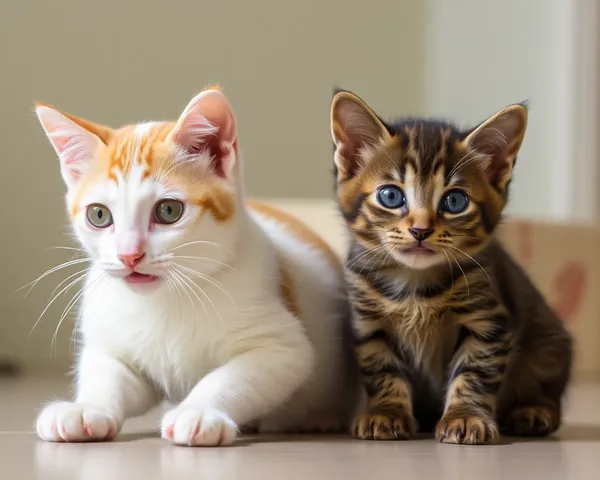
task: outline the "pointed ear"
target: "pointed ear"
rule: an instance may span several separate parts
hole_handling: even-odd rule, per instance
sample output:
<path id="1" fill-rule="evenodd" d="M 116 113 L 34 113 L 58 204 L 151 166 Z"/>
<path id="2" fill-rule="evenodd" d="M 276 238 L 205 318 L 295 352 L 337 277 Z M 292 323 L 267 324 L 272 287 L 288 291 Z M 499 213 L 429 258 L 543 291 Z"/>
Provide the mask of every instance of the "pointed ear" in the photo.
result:
<path id="1" fill-rule="evenodd" d="M 338 181 L 353 177 L 365 163 L 365 154 L 370 148 L 383 141 L 389 139 L 390 135 L 387 129 L 383 123 L 364 101 L 352 93 L 344 91 L 338 91 L 334 96 L 331 107 L 331 129 L 333 140 L 335 144 L 335 162 L 338 174 Z"/>
<path id="2" fill-rule="evenodd" d="M 511 105 L 503 109 L 475 128 L 465 139 L 467 147 L 489 156 L 490 160 L 486 167 L 486 173 L 491 184 L 504 191 L 511 178 L 515 161 L 525 135 L 527 124 L 527 108 L 523 105 Z"/>
<path id="3" fill-rule="evenodd" d="M 212 87 L 193 98 L 183 112 L 169 136 L 169 140 L 181 147 L 189 155 L 195 156 L 208 153 L 210 157 L 210 165 L 214 173 L 226 179 L 235 163 L 234 148 L 237 136 L 235 118 L 229 103 L 218 87 Z"/>
<path id="4" fill-rule="evenodd" d="M 37 103 L 36 108 L 36 114 L 50 142 L 54 148 L 60 160 L 62 176 L 68 188 L 72 188 L 89 169 L 98 148 L 104 145 L 113 131 L 107 127 L 63 113 L 49 106 Z"/>

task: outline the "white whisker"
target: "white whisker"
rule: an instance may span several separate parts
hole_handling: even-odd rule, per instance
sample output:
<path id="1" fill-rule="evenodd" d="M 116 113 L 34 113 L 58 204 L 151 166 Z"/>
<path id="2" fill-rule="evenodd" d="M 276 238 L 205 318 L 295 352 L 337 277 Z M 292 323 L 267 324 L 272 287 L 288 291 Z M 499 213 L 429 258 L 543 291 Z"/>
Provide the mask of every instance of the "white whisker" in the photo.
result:
<path id="1" fill-rule="evenodd" d="M 192 291 L 200 303 L 212 328 L 214 329 L 212 322 L 212 317 L 209 312 L 205 304 L 201 299 L 193 288 L 193 286 L 197 287 L 202 295 L 210 302 L 213 308 L 219 317 L 221 323 L 223 326 L 223 320 L 218 310 L 207 294 L 185 274 L 177 269 L 177 267 L 175 264 L 174 269 L 183 284 L 187 286 Z"/>
<path id="2" fill-rule="evenodd" d="M 103 272 L 89 285 L 84 287 L 84 295 L 91 295 L 94 290 L 108 277 L 108 273 Z M 72 346 L 74 344 L 78 329 L 78 327 L 81 317 L 81 310 L 77 316 L 75 322 L 72 332 L 70 341 Z"/>
<path id="3" fill-rule="evenodd" d="M 19 291 L 29 286 L 30 287 L 25 296 L 28 296 L 32 290 L 42 279 L 51 274 L 57 271 L 70 266 L 82 263 L 92 261 L 88 258 L 83 259 L 76 259 L 68 261 L 62 264 L 56 266 L 48 270 L 41 275 L 33 281 L 19 288 L 17 291 Z"/>
<path id="4" fill-rule="evenodd" d="M 173 275 L 171 271 L 167 271 L 164 277 L 167 283 L 168 288 L 171 295 L 175 304 L 174 315 L 175 318 L 179 318 L 180 309 L 180 305 L 178 301 L 178 296 L 175 295 L 177 288 L 177 286 L 174 279 L 173 280 Z"/>
<path id="5" fill-rule="evenodd" d="M 484 158 L 484 156 L 479 152 L 475 150 L 470 150 L 460 159 L 456 163 L 450 171 L 445 177 L 450 178 L 457 173 L 463 169 L 469 164 Z"/>
<path id="6" fill-rule="evenodd" d="M 451 248 L 458 251 L 460 253 L 472 260 L 473 262 L 477 264 L 480 269 L 484 272 L 488 279 L 490 283 L 492 283 L 491 279 L 489 275 L 482 265 L 474 258 L 462 250 L 458 248 L 453 246 L 448 246 Z"/>
<path id="7" fill-rule="evenodd" d="M 72 278 L 78 275 L 83 273 L 86 274 L 91 270 L 91 267 L 84 269 L 76 272 L 68 276 L 56 286 L 49 296 L 49 299 L 52 298 L 58 289 Z"/>
<path id="8" fill-rule="evenodd" d="M 462 267 L 452 252 L 448 252 L 453 258 L 459 269 L 460 269 L 463 276 L 464 277 L 467 288 L 468 299 L 469 297 L 470 299 L 470 287 L 467 276 L 466 275 Z"/>
<path id="9" fill-rule="evenodd" d="M 379 249 L 383 248 L 386 246 L 383 244 L 381 244 L 366 250 L 366 251 L 360 253 L 355 256 L 346 263 L 347 268 L 352 268 L 359 260 L 363 258 L 367 255 L 376 253 Z"/>
<path id="10" fill-rule="evenodd" d="M 375 251 L 372 251 L 373 255 L 369 258 L 367 259 L 367 263 L 364 264 L 361 268 L 359 275 L 362 275 L 362 273 L 365 268 L 370 267 L 371 264 L 374 260 Z M 381 250 L 383 250 L 384 254 L 387 248 L 388 248 L 388 244 L 382 244 L 381 246 L 382 248 L 377 249 L 377 253 L 378 253 L 377 257 L 378 259 L 381 254 Z"/>
<path id="11" fill-rule="evenodd" d="M 169 258 L 187 260 L 193 260 L 209 262 L 215 263 L 237 272 L 238 270 L 234 267 L 225 262 L 222 261 L 217 259 L 213 259 L 208 257 L 186 256 L 183 256 L 173 255 L 173 256 Z"/>
<path id="12" fill-rule="evenodd" d="M 188 291 L 189 285 L 187 285 L 183 279 L 177 271 L 173 271 L 172 273 L 174 274 L 176 279 L 180 281 L 180 285 L 183 289 L 183 291 L 188 298 L 188 299 L 193 310 L 194 302 Z M 192 293 L 196 293 L 193 291 L 192 289 Z M 199 296 L 198 299 L 200 301 Z"/>
<path id="13" fill-rule="evenodd" d="M 182 268 L 190 271 L 190 273 L 197 273 L 192 270 L 177 264 L 174 264 L 176 271 L 186 279 L 193 285 L 197 287 L 201 294 L 205 297 L 212 307 L 218 316 L 222 326 L 224 327 L 224 322 L 222 317 L 219 311 L 209 295 L 208 296 L 201 287 L 182 271 L 178 268 Z M 232 301 L 233 304 L 233 299 L 227 294 Z"/>
<path id="14" fill-rule="evenodd" d="M 83 249 L 73 247 L 61 246 L 54 246 L 46 249 L 45 251 L 56 250 L 56 249 L 63 250 L 75 251 L 79 252 L 88 253 Z"/>
<path id="15" fill-rule="evenodd" d="M 87 274 L 82 274 L 57 293 L 50 301 L 46 306 L 34 324 L 29 334 L 30 336 L 42 318 L 47 311 L 60 295 L 67 291 L 78 282 L 82 280 Z"/>
<path id="16" fill-rule="evenodd" d="M 386 244 L 386 248 L 382 250 L 384 251 L 383 252 L 379 254 L 376 261 L 378 266 L 377 271 L 375 275 L 376 278 L 379 278 L 379 275 L 383 266 L 384 266 L 386 262 L 393 250 L 393 246 Z M 383 263 L 382 261 L 383 258 Z"/>
<path id="17" fill-rule="evenodd" d="M 235 306 L 235 302 L 230 294 L 225 290 L 221 284 L 207 275 L 196 271 L 196 270 L 184 266 L 179 264 L 175 264 L 179 268 L 184 270 L 199 277 L 203 280 L 211 284 L 225 294 Z"/>
<path id="18" fill-rule="evenodd" d="M 449 297 L 452 298 L 454 285 L 454 278 L 452 265 L 447 251 L 445 250 L 447 249 L 442 248 L 443 253 L 445 254 L 451 275 L 452 280 L 450 292 Z"/>
<path id="19" fill-rule="evenodd" d="M 75 293 L 71 299 L 67 304 L 60 317 L 52 337 L 51 342 L 51 356 L 55 351 L 57 337 L 58 333 L 63 322 L 67 317 L 69 313 L 84 293 L 84 288 L 81 288 Z"/>
<path id="20" fill-rule="evenodd" d="M 214 242 L 197 240 L 196 241 L 192 241 L 182 244 L 170 249 L 172 251 L 191 245 L 196 244 L 203 244 L 213 246 L 220 248 L 222 246 Z"/>

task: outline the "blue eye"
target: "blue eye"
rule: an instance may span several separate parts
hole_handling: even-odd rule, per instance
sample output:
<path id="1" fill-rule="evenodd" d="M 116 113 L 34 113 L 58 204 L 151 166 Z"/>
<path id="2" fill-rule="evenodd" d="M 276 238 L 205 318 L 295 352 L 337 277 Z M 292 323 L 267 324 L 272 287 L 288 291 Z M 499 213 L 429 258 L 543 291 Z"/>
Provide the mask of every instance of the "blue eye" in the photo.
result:
<path id="1" fill-rule="evenodd" d="M 391 209 L 396 209 L 405 206 L 406 202 L 405 196 L 400 188 L 396 186 L 387 186 L 380 188 L 377 192 L 377 199 L 380 204 L 385 207 Z"/>
<path id="2" fill-rule="evenodd" d="M 469 203 L 469 199 L 465 193 L 459 190 L 454 190 L 449 192 L 448 192 L 442 201 L 441 210 L 445 211 L 452 214 L 457 214 L 463 212 L 467 207 Z"/>

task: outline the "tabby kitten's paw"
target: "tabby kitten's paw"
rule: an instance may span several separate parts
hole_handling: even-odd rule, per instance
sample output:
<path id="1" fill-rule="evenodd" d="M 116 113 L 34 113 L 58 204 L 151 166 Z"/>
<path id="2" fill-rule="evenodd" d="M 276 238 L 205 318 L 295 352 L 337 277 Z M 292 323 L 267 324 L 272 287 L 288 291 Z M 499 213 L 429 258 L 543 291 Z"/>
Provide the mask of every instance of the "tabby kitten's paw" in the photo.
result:
<path id="1" fill-rule="evenodd" d="M 359 415 L 354 421 L 352 428 L 352 432 L 353 436 L 360 439 L 373 440 L 403 440 L 408 439 L 415 435 L 417 429 L 415 420 L 411 415 L 403 411 L 394 412 L 374 411 Z"/>
<path id="2" fill-rule="evenodd" d="M 544 406 L 532 406 L 528 407 L 518 407 L 508 416 L 506 428 L 508 434 L 523 436 L 545 436 L 555 431 L 559 425 L 559 413 L 552 409 Z"/>
<path id="3" fill-rule="evenodd" d="M 474 412 L 471 414 L 463 410 L 454 414 L 451 410 L 445 414 L 437 425 L 436 432 L 436 439 L 443 443 L 460 444 L 470 444 L 470 445 L 491 443 L 497 440 L 499 436 L 497 424 L 491 416 L 484 416 Z"/>
<path id="4" fill-rule="evenodd" d="M 42 410 L 37 420 L 36 427 L 37 435 L 43 440 L 51 442 L 78 442 L 110 440 L 115 437 L 121 427 L 119 421 L 106 412 L 95 407 L 69 402 L 56 402 L 48 405 Z"/>

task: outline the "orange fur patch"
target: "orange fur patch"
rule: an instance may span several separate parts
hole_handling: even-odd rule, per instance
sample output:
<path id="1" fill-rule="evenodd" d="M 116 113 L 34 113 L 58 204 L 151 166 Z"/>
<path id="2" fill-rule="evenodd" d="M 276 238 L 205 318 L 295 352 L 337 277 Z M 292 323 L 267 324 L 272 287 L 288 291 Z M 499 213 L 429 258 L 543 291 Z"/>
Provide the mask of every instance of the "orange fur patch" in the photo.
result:
<path id="1" fill-rule="evenodd" d="M 134 125 L 126 126 L 115 131 L 112 139 L 107 145 L 101 156 L 101 160 L 110 179 L 115 180 L 117 172 L 127 176 L 134 163 L 143 167 L 143 174 L 146 179 L 153 173 L 157 173 L 164 159 L 164 149 L 158 148 L 167 138 L 175 123 L 164 122 L 154 124 L 141 135 L 136 130 L 138 126 Z"/>
<path id="2" fill-rule="evenodd" d="M 144 124 L 129 125 L 116 129 L 75 116 L 38 101 L 34 103 L 36 108 L 42 106 L 56 110 L 85 130 L 97 136 L 104 145 L 97 153 L 97 160 L 89 173 L 84 177 L 79 185 L 69 209 L 72 216 L 78 214 L 81 195 L 90 184 L 99 178 L 106 178 L 116 182 L 118 174 L 126 177 L 134 163 L 142 167 L 142 178 L 148 178 L 153 175 L 159 177 L 170 169 L 172 160 L 166 141 L 176 122 L 151 122 L 148 128 L 142 129 Z M 225 221 L 233 215 L 235 202 L 230 194 L 210 181 L 199 181 L 180 171 L 186 169 L 172 169 L 167 176 L 168 180 L 181 185 L 191 202 L 212 213 L 217 221 Z M 221 91 L 220 85 L 214 84 L 205 88 L 204 91 L 211 90 Z"/>
<path id="3" fill-rule="evenodd" d="M 160 178 L 163 174 L 167 181 L 183 191 L 189 202 L 208 212 L 219 222 L 224 222 L 231 218 L 235 211 L 234 195 L 212 178 L 199 178 L 193 175 L 189 165 L 178 168 L 173 168 L 171 151 L 167 139 L 175 124 L 171 122 L 158 122 L 151 125 L 141 134 L 136 125 L 130 125 L 114 130 L 65 114 L 79 125 L 93 133 L 100 132 L 106 145 L 97 153 L 98 160 L 79 185 L 70 207 L 70 212 L 73 217 L 79 212 L 80 198 L 91 183 L 103 178 L 116 182 L 119 175 L 126 177 L 134 165 L 141 166 L 143 178 L 155 177 Z M 105 134 L 103 130 L 110 131 L 110 134 Z"/>
<path id="4" fill-rule="evenodd" d="M 210 212 L 217 222 L 224 222 L 230 219 L 235 214 L 235 201 L 233 195 L 217 185 L 214 185 L 201 189 L 201 193 L 195 199 L 195 204 L 199 206 L 204 210 Z"/>
<path id="5" fill-rule="evenodd" d="M 340 260 L 326 242 L 311 229 L 300 220 L 275 208 L 268 204 L 260 201 L 253 200 L 248 202 L 248 207 L 266 217 L 271 218 L 289 230 L 292 234 L 305 243 L 311 246 L 322 254 L 334 269 L 342 274 L 343 270 Z"/>

